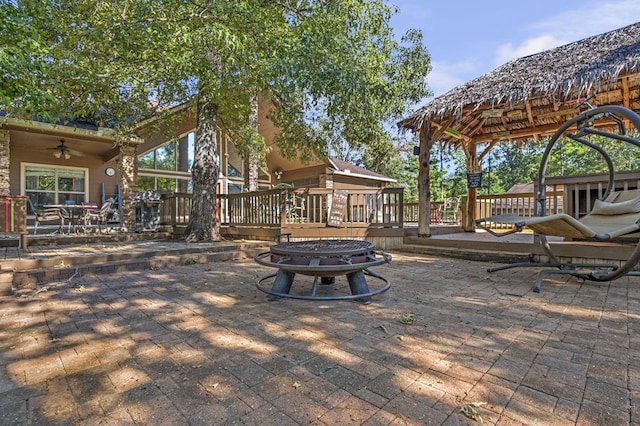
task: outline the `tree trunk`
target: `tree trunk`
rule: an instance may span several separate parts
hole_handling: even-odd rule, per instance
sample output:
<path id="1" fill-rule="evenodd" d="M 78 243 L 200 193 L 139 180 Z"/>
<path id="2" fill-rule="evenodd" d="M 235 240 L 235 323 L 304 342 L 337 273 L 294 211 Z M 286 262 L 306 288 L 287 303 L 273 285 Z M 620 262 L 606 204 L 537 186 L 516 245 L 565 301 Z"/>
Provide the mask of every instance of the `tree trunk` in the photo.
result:
<path id="1" fill-rule="evenodd" d="M 418 237 L 430 237 L 430 201 L 431 197 L 430 190 L 430 150 L 433 143 L 431 140 L 431 126 L 427 124 L 420 127 L 419 138 L 420 149 L 419 156 L 418 194 L 419 198 Z"/>
<path id="2" fill-rule="evenodd" d="M 216 188 L 219 176 L 219 156 L 216 123 L 217 119 L 218 105 L 211 100 L 208 93 L 201 91 L 198 97 L 194 163 L 192 169 L 193 193 L 190 222 L 185 233 L 186 242 L 220 241 L 219 224 L 216 218 Z"/>
<path id="3" fill-rule="evenodd" d="M 258 160 L 254 156 L 250 155 L 245 159 L 244 164 L 244 182 L 245 186 L 249 192 L 258 190 L 258 173 L 259 169 L 258 164 Z"/>
<path id="4" fill-rule="evenodd" d="M 244 160 L 244 184 L 246 189 L 250 192 L 258 190 L 259 172 L 259 163 L 257 158 L 250 154 Z M 258 132 L 258 99 L 256 95 L 253 100 L 252 105 L 252 113 L 249 118 L 250 124 L 254 131 Z"/>

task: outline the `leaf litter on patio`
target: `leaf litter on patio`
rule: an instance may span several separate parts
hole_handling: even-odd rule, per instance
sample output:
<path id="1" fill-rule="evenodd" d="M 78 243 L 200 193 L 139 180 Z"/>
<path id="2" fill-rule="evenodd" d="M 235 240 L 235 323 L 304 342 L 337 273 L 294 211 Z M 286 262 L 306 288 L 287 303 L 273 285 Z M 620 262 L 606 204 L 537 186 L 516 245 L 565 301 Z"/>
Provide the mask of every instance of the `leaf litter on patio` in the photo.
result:
<path id="1" fill-rule="evenodd" d="M 479 407 L 486 404 L 486 402 L 471 402 L 461 407 L 459 411 L 465 415 L 466 417 L 483 424 L 483 421 L 477 409 Z"/>
<path id="2" fill-rule="evenodd" d="M 409 325 L 413 325 L 415 321 L 415 317 L 413 313 L 404 313 L 398 317 L 398 321 L 402 324 Z"/>

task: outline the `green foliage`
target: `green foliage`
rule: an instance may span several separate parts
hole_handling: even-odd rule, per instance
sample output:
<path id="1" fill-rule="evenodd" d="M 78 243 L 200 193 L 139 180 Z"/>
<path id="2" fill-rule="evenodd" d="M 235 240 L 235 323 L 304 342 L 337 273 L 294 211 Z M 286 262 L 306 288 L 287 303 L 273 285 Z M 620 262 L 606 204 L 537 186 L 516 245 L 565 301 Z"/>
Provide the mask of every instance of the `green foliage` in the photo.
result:
<path id="1" fill-rule="evenodd" d="M 41 33 L 37 28 L 46 24 L 48 17 L 40 13 L 38 9 L 38 2 L 14 2 L 1 1 L 0 9 L 0 106 L 11 106 L 29 116 L 37 115 L 47 119 L 51 119 L 56 116 L 49 113 L 47 106 L 53 102 L 52 94 L 48 87 L 42 83 L 46 78 L 51 46 L 46 34 Z"/>
<path id="2" fill-rule="evenodd" d="M 533 182 L 537 178 L 537 174 L 539 167 L 540 159 L 546 143 L 541 143 L 532 141 L 526 145 L 521 147 L 513 143 L 504 142 L 498 144 L 493 148 L 492 159 L 492 178 L 499 179 L 502 184 L 500 189 L 504 192 L 516 184 Z"/>
<path id="3" fill-rule="evenodd" d="M 539 166 L 549 140 L 532 141 L 523 146 L 518 146 L 512 143 L 504 142 L 496 145 L 490 154 L 492 159 L 491 182 L 491 193 L 501 193 L 506 191 L 514 185 L 524 183 L 532 183 L 538 180 Z M 606 162 L 598 152 L 584 145 L 578 143 L 568 138 L 564 138 L 559 141 L 550 155 L 546 173 L 547 177 L 576 175 L 607 172 Z M 590 141 L 600 146 L 609 154 L 616 170 L 638 170 L 638 149 L 629 144 L 617 142 L 600 136 L 592 136 Z M 483 181 L 487 180 L 487 162 L 485 162 Z"/>
<path id="4" fill-rule="evenodd" d="M 1 76 L 0 108 L 29 119 L 33 116 L 79 118 L 115 127 L 125 138 L 141 120 L 155 116 L 160 126 L 170 120 L 169 108 L 182 104 L 199 109 L 193 173 L 193 219 L 187 231 L 198 240 L 207 239 L 210 233 L 215 202 L 209 189 L 218 179 L 216 125 L 232 136 L 241 154 L 264 161 L 267 146 L 252 124 L 256 96 L 261 95 L 271 107 L 267 114 L 279 130 L 275 141 L 283 155 L 307 160 L 327 156 L 335 146 L 348 145 L 363 153 L 364 160 L 378 169 L 397 168 L 386 125 L 409 113 L 409 108 L 429 94 L 425 78 L 430 69 L 430 60 L 419 31 L 409 31 L 398 43 L 388 22 L 395 11 L 382 0 L 335 0 L 260 1 L 250 0 L 187 2 L 180 0 L 47 0 L 0 2 Z"/>
<path id="5" fill-rule="evenodd" d="M 2 44 L 3 77 L 0 104 L 5 107 L 21 107 L 19 113 L 29 116 L 37 105 L 40 114 L 80 117 L 120 126 L 125 133 L 139 120 L 157 114 L 159 109 L 194 100 L 200 91 L 206 91 L 218 106 L 218 124 L 232 135 L 242 154 L 250 153 L 262 159 L 267 152 L 264 141 L 249 124 L 254 96 L 259 92 L 274 105 L 268 116 L 282 129 L 276 139 L 284 154 L 310 159 L 328 155 L 332 143 L 383 149 L 389 138 L 383 124 L 405 115 L 410 107 L 428 94 L 425 77 L 430 68 L 429 57 L 419 32 L 409 31 L 399 43 L 395 39 L 388 20 L 395 11 L 380 0 L 256 2 L 252 0 L 196 3 L 177 0 L 146 1 L 130 0 L 103 1 L 85 0 L 3 3 L 0 34 L 12 43 Z"/>
<path id="6" fill-rule="evenodd" d="M 418 186 L 417 181 L 419 166 L 419 160 L 418 156 L 413 155 L 411 151 L 407 151 L 401 167 L 396 175 L 389 175 L 398 180 L 398 185 L 404 188 L 404 202 L 418 202 L 419 200 Z"/>

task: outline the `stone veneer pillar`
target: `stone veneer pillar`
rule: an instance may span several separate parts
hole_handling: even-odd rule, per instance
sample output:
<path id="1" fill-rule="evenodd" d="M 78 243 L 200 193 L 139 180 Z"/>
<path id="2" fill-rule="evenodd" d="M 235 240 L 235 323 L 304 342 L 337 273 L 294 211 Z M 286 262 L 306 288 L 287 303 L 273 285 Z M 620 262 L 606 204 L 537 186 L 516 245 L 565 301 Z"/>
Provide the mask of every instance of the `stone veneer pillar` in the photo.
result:
<path id="1" fill-rule="evenodd" d="M 121 158 L 120 164 L 121 172 L 121 209 L 122 213 L 121 222 L 122 231 L 135 231 L 136 222 L 135 209 L 131 207 L 131 202 L 137 191 L 137 173 L 136 146 L 123 144 L 120 148 Z"/>
<path id="2" fill-rule="evenodd" d="M 0 130 L 0 195 L 9 195 L 10 193 L 10 135 L 9 131 L 5 130 Z"/>

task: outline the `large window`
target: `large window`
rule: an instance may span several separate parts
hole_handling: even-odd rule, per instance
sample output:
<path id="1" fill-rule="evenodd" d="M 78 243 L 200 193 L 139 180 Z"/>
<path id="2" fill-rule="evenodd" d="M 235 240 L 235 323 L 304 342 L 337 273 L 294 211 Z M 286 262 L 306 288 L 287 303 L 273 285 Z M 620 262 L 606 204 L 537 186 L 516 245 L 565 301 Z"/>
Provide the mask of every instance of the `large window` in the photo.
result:
<path id="1" fill-rule="evenodd" d="M 57 204 L 64 204 L 68 202 L 73 202 L 77 204 L 84 202 L 87 198 L 86 192 L 88 185 L 88 170 L 83 168 L 62 167 L 54 166 L 22 163 L 22 176 L 24 177 L 23 188 L 23 193 L 31 198 L 32 203 L 39 208 L 44 205 Z"/>
<path id="2" fill-rule="evenodd" d="M 167 171 L 184 172 L 190 172 L 193 163 L 194 151 L 194 134 L 191 133 L 177 140 L 170 142 L 138 157 L 138 168 Z"/>
<path id="3" fill-rule="evenodd" d="M 195 148 L 195 133 L 190 133 L 175 141 L 170 142 L 138 157 L 138 178 L 137 183 L 139 191 L 150 190 L 156 190 L 167 192 L 192 193 L 191 168 L 194 162 Z M 224 142 L 222 151 L 224 155 L 222 164 L 217 158 L 222 171 L 226 173 L 229 182 L 226 191 L 229 193 L 242 192 L 244 186 L 243 177 L 244 163 L 235 145 L 219 131 L 217 135 L 218 141 Z M 261 187 L 268 188 L 270 183 L 269 176 L 265 169 L 260 166 L 259 173 L 259 180 L 262 184 Z"/>
<path id="4" fill-rule="evenodd" d="M 177 140 L 170 142 L 152 151 L 138 157 L 138 168 L 139 168 L 137 185 L 139 191 L 152 190 L 186 192 L 191 192 L 192 187 L 190 170 L 193 164 L 194 148 L 194 134 L 191 133 Z"/>

